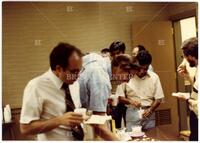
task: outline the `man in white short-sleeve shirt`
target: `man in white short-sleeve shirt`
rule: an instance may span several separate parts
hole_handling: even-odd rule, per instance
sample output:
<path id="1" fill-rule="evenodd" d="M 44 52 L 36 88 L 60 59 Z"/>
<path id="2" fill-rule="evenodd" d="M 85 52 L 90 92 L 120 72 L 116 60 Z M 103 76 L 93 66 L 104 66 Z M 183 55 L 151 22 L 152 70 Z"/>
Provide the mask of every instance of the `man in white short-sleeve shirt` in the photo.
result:
<path id="1" fill-rule="evenodd" d="M 20 129 L 23 134 L 28 135 L 37 135 L 37 140 L 73 140 L 75 139 L 72 133 L 71 129 L 76 126 L 80 126 L 80 124 L 83 120 L 82 115 L 72 112 L 74 111 L 69 112 L 67 111 L 69 106 L 66 105 L 66 96 L 71 96 L 72 101 L 76 109 L 81 106 L 80 101 L 79 90 L 73 88 L 75 87 L 79 88 L 78 82 L 73 82 L 76 80 L 82 64 L 81 54 L 80 50 L 72 45 L 65 43 L 59 43 L 53 50 L 50 55 L 50 64 L 51 68 L 45 73 L 31 80 L 27 85 L 24 91 L 22 108 L 20 120 Z M 70 94 L 66 94 L 65 89 L 64 91 L 63 87 L 64 82 L 67 85 L 70 92 Z"/>
<path id="2" fill-rule="evenodd" d="M 138 66 L 137 70 L 133 77 L 131 78 L 127 84 L 124 84 L 124 87 L 123 91 L 119 97 L 119 102 L 125 103 L 127 107 L 126 116 L 126 127 L 129 132 L 133 129 L 130 127 L 141 125 L 143 130 L 145 130 L 156 127 L 155 126 L 155 110 L 160 104 L 164 97 L 164 96 L 161 84 L 159 78 L 157 74 L 149 70 L 148 71 L 149 65 L 150 65 L 152 60 L 151 56 L 148 51 L 140 51 L 136 57 L 136 61 Z M 141 109 L 145 110 L 144 111 L 140 117 L 139 113 L 140 108 Z"/>

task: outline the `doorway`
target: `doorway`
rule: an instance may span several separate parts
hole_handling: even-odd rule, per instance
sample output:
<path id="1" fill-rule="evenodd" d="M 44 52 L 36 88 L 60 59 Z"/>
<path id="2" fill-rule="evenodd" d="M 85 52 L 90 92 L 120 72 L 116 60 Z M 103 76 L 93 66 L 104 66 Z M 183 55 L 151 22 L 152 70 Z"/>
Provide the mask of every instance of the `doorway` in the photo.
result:
<path id="1" fill-rule="evenodd" d="M 157 73 L 160 79 L 161 83 L 165 96 L 165 100 L 156 110 L 158 114 L 156 118 L 157 122 L 156 128 L 151 132 L 154 132 L 157 139 L 158 138 L 163 137 L 162 140 L 176 140 L 179 133 L 178 116 L 178 111 L 177 107 L 178 107 L 176 98 L 172 97 L 171 94 L 172 92 L 176 91 L 176 79 L 175 75 L 176 75 L 174 51 L 173 39 L 172 30 L 172 22 L 167 20 L 161 21 L 154 21 L 150 23 L 142 22 L 144 21 L 138 22 L 133 22 L 132 27 L 132 41 L 133 47 L 139 44 L 144 45 L 151 54 L 153 58 L 152 65 L 155 73 Z M 166 111 L 168 112 L 161 112 Z"/>
<path id="2" fill-rule="evenodd" d="M 175 54 L 176 64 L 175 62 L 176 67 L 181 64 L 182 60 L 183 62 L 181 46 L 182 42 L 189 38 L 193 37 L 197 37 L 197 30 L 196 17 L 194 16 L 192 17 L 190 17 L 174 21 L 173 23 L 174 33 L 174 42 Z M 179 122 L 179 130 L 189 130 L 189 111 L 187 103 L 184 101 L 178 100 L 178 104 Z M 184 80 L 183 77 L 179 76 L 177 72 L 177 91 L 182 92 L 189 92 L 191 91 L 191 87 L 189 82 Z M 194 75 L 196 70 L 195 68 L 191 68 L 190 75 Z"/>

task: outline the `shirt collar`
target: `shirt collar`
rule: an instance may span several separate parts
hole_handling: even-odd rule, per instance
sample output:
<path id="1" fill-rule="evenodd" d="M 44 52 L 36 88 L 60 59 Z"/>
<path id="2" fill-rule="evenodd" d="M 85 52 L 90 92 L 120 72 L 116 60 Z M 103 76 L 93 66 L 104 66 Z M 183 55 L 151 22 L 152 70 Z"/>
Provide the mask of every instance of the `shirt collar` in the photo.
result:
<path id="1" fill-rule="evenodd" d="M 83 69 L 82 72 L 85 68 L 86 66 L 87 65 L 93 62 L 99 61 L 101 64 L 101 65 L 105 71 L 106 72 L 110 75 L 109 76 L 110 80 L 112 76 L 111 62 L 110 58 L 105 57 L 107 58 L 105 58 L 100 55 L 96 53 L 91 53 L 83 57 L 83 63 L 82 67 L 83 65 Z"/>
<path id="2" fill-rule="evenodd" d="M 152 71 L 148 70 L 147 73 L 146 77 L 147 76 L 150 77 L 151 76 L 150 73 Z"/>
<path id="3" fill-rule="evenodd" d="M 97 59 L 98 59 L 100 55 L 99 55 L 95 53 L 91 53 L 87 55 L 86 55 L 81 59 L 83 59 L 83 63 L 82 66 L 84 67 L 90 63 L 97 61 Z"/>
<path id="4" fill-rule="evenodd" d="M 63 84 L 63 81 L 57 77 L 51 69 L 49 69 L 48 72 L 48 74 L 50 78 L 54 84 L 58 89 L 62 89 L 61 88 Z"/>

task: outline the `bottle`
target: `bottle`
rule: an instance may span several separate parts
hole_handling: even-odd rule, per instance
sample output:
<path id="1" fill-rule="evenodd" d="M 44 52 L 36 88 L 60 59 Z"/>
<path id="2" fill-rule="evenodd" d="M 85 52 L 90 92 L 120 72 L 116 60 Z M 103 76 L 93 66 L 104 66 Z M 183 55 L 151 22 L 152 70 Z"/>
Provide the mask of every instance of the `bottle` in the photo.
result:
<path id="1" fill-rule="evenodd" d="M 4 107 L 4 119 L 5 123 L 7 123 L 11 122 L 11 117 L 12 119 L 11 114 L 11 112 L 10 105 L 6 105 L 6 107 Z"/>

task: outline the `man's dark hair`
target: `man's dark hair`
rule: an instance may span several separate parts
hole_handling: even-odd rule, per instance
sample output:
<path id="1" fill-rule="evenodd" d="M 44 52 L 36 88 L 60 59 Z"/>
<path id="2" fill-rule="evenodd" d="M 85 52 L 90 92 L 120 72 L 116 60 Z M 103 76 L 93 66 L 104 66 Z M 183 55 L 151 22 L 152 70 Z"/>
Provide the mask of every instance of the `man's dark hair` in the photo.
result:
<path id="1" fill-rule="evenodd" d="M 142 50 L 144 51 L 141 51 L 137 54 L 136 59 L 138 62 L 140 66 L 149 65 L 150 65 L 152 61 L 152 57 L 150 53 L 149 52 L 145 50 L 146 51 Z"/>
<path id="2" fill-rule="evenodd" d="M 132 60 L 130 56 L 126 54 L 123 54 L 119 55 L 114 58 L 113 57 L 112 63 L 111 63 L 113 67 L 119 67 L 123 69 L 128 70 L 131 68 Z"/>
<path id="3" fill-rule="evenodd" d="M 124 42 L 119 41 L 115 41 L 110 45 L 110 49 L 109 47 L 111 53 L 118 50 L 122 52 L 123 54 L 125 51 L 126 47 Z"/>
<path id="4" fill-rule="evenodd" d="M 197 60 L 198 58 L 198 39 L 196 38 L 191 38 L 183 42 L 182 47 L 183 52 L 186 57 L 190 56 L 189 55 L 196 58 Z"/>
<path id="5" fill-rule="evenodd" d="M 107 48 L 105 48 L 101 50 L 101 53 L 106 53 L 111 51 Z"/>
<path id="6" fill-rule="evenodd" d="M 142 45 L 137 45 L 136 48 L 137 46 L 139 50 L 138 51 L 138 52 L 146 50 L 146 48 Z"/>
<path id="7" fill-rule="evenodd" d="M 74 46 L 67 43 L 59 43 L 52 51 L 50 55 L 50 66 L 52 70 L 55 70 L 57 65 L 59 65 L 64 69 L 66 69 L 68 65 L 68 60 L 70 56 L 71 56 L 73 52 L 77 52 L 79 56 L 82 56 L 82 54 L 80 50 Z"/>

